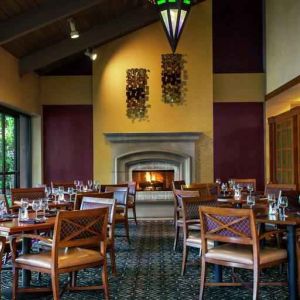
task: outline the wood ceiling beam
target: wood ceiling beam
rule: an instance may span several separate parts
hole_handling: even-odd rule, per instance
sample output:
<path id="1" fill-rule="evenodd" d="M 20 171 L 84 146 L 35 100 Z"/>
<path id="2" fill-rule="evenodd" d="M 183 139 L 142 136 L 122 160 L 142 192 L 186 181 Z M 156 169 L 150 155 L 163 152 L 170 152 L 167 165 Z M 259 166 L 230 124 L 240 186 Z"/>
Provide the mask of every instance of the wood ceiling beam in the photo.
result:
<path id="1" fill-rule="evenodd" d="M 146 5 L 130 11 L 104 24 L 96 26 L 85 32 L 81 33 L 79 38 L 74 40 L 68 39 L 49 47 L 40 50 L 22 58 L 19 63 L 20 73 L 23 74 L 39 69 L 66 57 L 80 52 L 88 48 L 98 46 L 125 35 L 147 25 L 159 20 L 159 15 L 155 7 Z"/>
<path id="2" fill-rule="evenodd" d="M 0 23 L 0 45 L 4 44 L 15 39 L 38 29 L 54 22 L 72 15 L 89 8 L 100 3 L 105 0 L 46 0 L 43 4 L 29 11 Z"/>

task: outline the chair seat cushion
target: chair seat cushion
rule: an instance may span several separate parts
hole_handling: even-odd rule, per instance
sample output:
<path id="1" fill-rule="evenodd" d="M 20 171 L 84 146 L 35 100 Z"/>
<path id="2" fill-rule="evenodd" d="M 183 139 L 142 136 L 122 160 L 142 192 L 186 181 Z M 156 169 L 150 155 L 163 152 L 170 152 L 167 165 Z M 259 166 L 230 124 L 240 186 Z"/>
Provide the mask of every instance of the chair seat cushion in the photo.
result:
<path id="1" fill-rule="evenodd" d="M 213 248 L 208 250 L 209 251 L 205 254 L 205 258 L 215 259 L 219 260 L 245 264 L 249 264 L 249 265 L 253 264 L 253 259 L 252 248 L 251 246 L 247 246 L 235 244 L 225 244 Z M 260 264 L 270 263 L 279 260 L 287 258 L 287 253 L 285 249 L 273 248 L 267 248 L 267 247 L 260 250 L 260 255 L 259 253 L 260 260 Z"/>
<path id="2" fill-rule="evenodd" d="M 190 234 L 186 240 L 186 244 L 189 246 L 196 247 L 201 247 L 201 240 L 200 231 L 199 234 L 195 234 L 195 233 Z M 213 248 L 214 246 L 214 242 L 210 240 L 208 240 L 207 247 L 208 245 L 208 249 Z"/>
<path id="3" fill-rule="evenodd" d="M 119 213 L 118 212 L 115 216 L 115 220 L 116 224 L 118 222 L 123 222 L 127 219 L 126 218 L 123 214 Z"/>
<path id="4" fill-rule="evenodd" d="M 89 249 L 79 248 L 74 248 L 59 249 L 58 260 L 58 267 L 59 269 L 77 266 L 92 263 L 102 262 L 105 259 L 101 255 L 99 251 Z M 42 252 L 37 254 L 27 254 L 19 256 L 16 260 L 16 263 L 22 264 L 30 266 L 39 267 L 49 269 L 51 269 L 52 266 L 51 251 Z"/>

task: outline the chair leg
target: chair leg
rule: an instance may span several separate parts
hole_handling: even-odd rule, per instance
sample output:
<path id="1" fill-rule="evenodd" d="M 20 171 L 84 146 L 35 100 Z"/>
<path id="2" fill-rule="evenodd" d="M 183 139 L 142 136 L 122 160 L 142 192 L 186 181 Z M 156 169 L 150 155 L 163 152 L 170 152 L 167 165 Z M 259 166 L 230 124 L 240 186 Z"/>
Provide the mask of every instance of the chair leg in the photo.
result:
<path id="1" fill-rule="evenodd" d="M 136 226 L 137 225 L 137 221 L 136 212 L 136 207 L 135 202 L 132 209 L 133 209 L 133 214 L 135 222 Z"/>
<path id="2" fill-rule="evenodd" d="M 17 298 L 18 281 L 19 277 L 19 270 L 14 267 L 13 268 L 13 279 L 12 296 L 12 300 L 16 300 Z"/>
<path id="3" fill-rule="evenodd" d="M 76 287 L 77 283 L 77 277 L 78 271 L 73 271 L 75 272 L 71 272 L 71 287 Z"/>
<path id="4" fill-rule="evenodd" d="M 116 275 L 116 269 L 115 254 L 115 250 L 113 244 L 110 248 L 109 254 L 110 256 L 112 271 L 113 274 Z"/>
<path id="5" fill-rule="evenodd" d="M 254 275 L 253 282 L 253 300 L 259 299 L 258 298 L 258 291 L 259 279 L 260 271 L 258 267 L 254 267 L 253 272 L 253 277 Z"/>
<path id="6" fill-rule="evenodd" d="M 179 237 L 179 225 L 178 227 L 176 223 L 175 230 L 175 234 L 174 243 L 173 250 L 176 251 L 178 241 Z"/>
<path id="7" fill-rule="evenodd" d="M 189 250 L 184 241 L 183 250 L 183 255 L 182 264 L 181 275 L 183 276 L 185 273 L 186 266 L 188 253 Z"/>
<path id="8" fill-rule="evenodd" d="M 199 300 L 202 300 L 203 299 L 205 283 L 206 279 L 206 263 L 204 257 L 202 257 L 201 271 L 200 286 Z"/>
<path id="9" fill-rule="evenodd" d="M 130 243 L 129 232 L 129 228 L 128 219 L 127 217 L 124 224 L 125 226 L 126 235 L 129 245 Z"/>
<path id="10" fill-rule="evenodd" d="M 105 261 L 102 268 L 102 281 L 104 292 L 105 300 L 109 300 L 109 296 L 108 283 L 108 279 L 107 266 L 106 259 Z"/>
<path id="11" fill-rule="evenodd" d="M 52 289 L 53 295 L 53 299 L 55 300 L 59 300 L 60 295 L 59 292 L 59 278 L 57 273 L 52 273 L 51 276 Z"/>

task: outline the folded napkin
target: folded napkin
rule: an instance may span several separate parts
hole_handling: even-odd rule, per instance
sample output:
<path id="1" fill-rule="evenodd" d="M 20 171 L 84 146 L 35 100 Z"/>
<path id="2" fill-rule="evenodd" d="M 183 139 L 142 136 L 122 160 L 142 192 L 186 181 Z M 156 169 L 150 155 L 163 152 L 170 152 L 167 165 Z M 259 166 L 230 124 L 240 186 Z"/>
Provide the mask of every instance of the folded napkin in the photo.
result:
<path id="1" fill-rule="evenodd" d="M 18 221 L 21 223 L 32 224 L 38 224 L 45 223 L 45 221 L 43 220 L 32 219 L 28 219 L 26 220 L 22 220 Z"/>

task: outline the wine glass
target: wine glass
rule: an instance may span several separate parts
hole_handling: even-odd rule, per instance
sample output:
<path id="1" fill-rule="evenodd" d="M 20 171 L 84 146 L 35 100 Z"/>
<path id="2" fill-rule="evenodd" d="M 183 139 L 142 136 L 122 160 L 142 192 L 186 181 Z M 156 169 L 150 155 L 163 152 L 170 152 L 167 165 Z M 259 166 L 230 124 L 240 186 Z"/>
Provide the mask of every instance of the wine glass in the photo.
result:
<path id="1" fill-rule="evenodd" d="M 221 185 L 221 179 L 219 178 L 217 178 L 215 182 L 217 183 L 215 184 Z"/>
<path id="2" fill-rule="evenodd" d="M 72 187 L 68 187 L 67 194 L 68 192 L 69 197 L 69 201 L 72 201 L 72 196 L 74 193 L 74 188 Z"/>
<path id="3" fill-rule="evenodd" d="M 267 197 L 269 205 L 269 215 L 274 215 L 276 211 L 275 204 L 276 201 L 275 194 L 268 194 Z"/>
<path id="4" fill-rule="evenodd" d="M 89 190 L 92 190 L 93 182 L 92 180 L 88 180 L 87 183 Z"/>
<path id="5" fill-rule="evenodd" d="M 4 214 L 6 210 L 5 200 L 3 199 L 1 199 L 0 202 L 0 218 L 3 218 Z"/>
<path id="6" fill-rule="evenodd" d="M 35 219 L 38 220 L 38 212 L 40 208 L 40 200 L 33 200 L 32 203 L 32 208 L 35 212 L 36 214 Z"/>
<path id="7" fill-rule="evenodd" d="M 285 210 L 288 206 L 288 198 L 285 196 L 281 196 L 278 200 L 278 205 L 281 209 L 282 207 L 282 217 L 287 217 L 286 213 L 285 215 Z"/>
<path id="8" fill-rule="evenodd" d="M 254 207 L 252 206 L 255 205 L 255 196 L 249 195 L 247 197 L 247 203 L 250 207 L 250 208 Z"/>
<path id="9" fill-rule="evenodd" d="M 251 194 L 251 193 L 254 189 L 252 184 L 248 184 L 247 187 L 247 191 L 248 189 L 250 196 Z"/>
<path id="10" fill-rule="evenodd" d="M 42 220 L 46 220 L 47 219 L 46 216 L 46 210 L 48 210 L 48 200 L 47 198 L 43 198 L 41 199 L 40 200 L 40 209 L 43 211 L 43 215 Z"/>
<path id="11" fill-rule="evenodd" d="M 225 183 L 222 183 L 221 188 L 222 191 L 224 196 L 225 196 L 227 189 L 227 187 Z"/>

